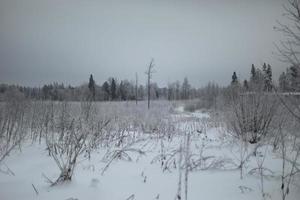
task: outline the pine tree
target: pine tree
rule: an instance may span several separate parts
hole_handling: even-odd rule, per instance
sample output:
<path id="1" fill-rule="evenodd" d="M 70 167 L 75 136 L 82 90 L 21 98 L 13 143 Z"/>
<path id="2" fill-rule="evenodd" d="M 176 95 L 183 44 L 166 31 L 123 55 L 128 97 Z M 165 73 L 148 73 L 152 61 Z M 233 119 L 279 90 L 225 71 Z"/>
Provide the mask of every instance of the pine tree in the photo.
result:
<path id="1" fill-rule="evenodd" d="M 110 90 L 111 95 L 111 99 L 114 100 L 115 100 L 117 96 L 116 93 L 117 89 L 116 86 L 116 82 L 114 78 L 112 78 Z"/>
<path id="2" fill-rule="evenodd" d="M 263 72 L 264 88 L 263 87 L 264 91 L 270 92 L 272 89 L 272 70 L 270 65 L 268 64 L 267 66 L 264 62 L 263 68 Z"/>
<path id="3" fill-rule="evenodd" d="M 252 64 L 251 71 L 251 75 L 250 80 L 251 82 L 255 82 L 257 78 L 256 70 L 254 64 Z"/>
<path id="4" fill-rule="evenodd" d="M 263 71 L 258 68 L 255 68 L 254 64 L 252 64 L 251 70 L 251 74 L 249 84 L 249 90 L 254 91 L 260 91 L 265 89 L 264 84 L 265 86 L 264 82 L 265 78 L 264 79 L 265 73 L 264 71 L 267 71 L 267 67 L 265 63 L 264 63 L 263 67 Z"/>
<path id="5" fill-rule="evenodd" d="M 268 63 L 267 71 L 266 69 L 267 81 L 267 91 L 271 91 L 273 87 L 272 78 L 272 69 L 270 65 Z"/>
<path id="6" fill-rule="evenodd" d="M 243 83 L 243 88 L 244 86 L 245 90 L 249 90 L 249 85 L 247 80 L 245 79 Z"/>
<path id="7" fill-rule="evenodd" d="M 95 100 L 95 81 L 93 80 L 93 76 L 91 73 L 90 77 L 88 87 L 90 91 L 92 99 L 93 100 Z"/>
<path id="8" fill-rule="evenodd" d="M 238 78 L 236 74 L 236 72 L 233 72 L 231 84 L 234 85 L 236 85 L 238 82 Z"/>
<path id="9" fill-rule="evenodd" d="M 107 101 L 109 100 L 110 92 L 110 87 L 108 82 L 106 81 L 105 81 L 102 86 L 102 90 L 104 91 L 104 100 Z"/>
<path id="10" fill-rule="evenodd" d="M 265 62 L 262 67 L 264 73 L 265 71 L 266 73 L 267 67 L 266 63 Z"/>

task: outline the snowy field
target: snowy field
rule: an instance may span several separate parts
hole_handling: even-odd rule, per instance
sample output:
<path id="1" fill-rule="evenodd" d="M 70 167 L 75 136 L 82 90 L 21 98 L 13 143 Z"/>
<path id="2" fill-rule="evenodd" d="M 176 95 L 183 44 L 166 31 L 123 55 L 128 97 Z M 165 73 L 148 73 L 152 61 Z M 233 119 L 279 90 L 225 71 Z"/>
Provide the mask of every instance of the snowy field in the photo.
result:
<path id="1" fill-rule="evenodd" d="M 72 180 L 52 186 L 50 182 L 55 180 L 60 174 L 60 170 L 49 154 L 46 143 L 43 138 L 33 140 L 30 133 L 19 149 L 17 147 L 5 160 L 1 165 L 0 182 L 0 200 L 30 200 L 34 199 L 53 200 L 90 200 L 94 199 L 109 200 L 151 200 L 155 199 L 174 200 L 179 194 L 182 199 L 196 200 L 202 199 L 243 200 L 263 199 L 262 192 L 263 190 L 265 199 L 281 200 L 281 182 L 280 178 L 282 161 L 278 152 L 273 151 L 273 147 L 268 145 L 257 147 L 249 145 L 245 154 L 249 155 L 241 172 L 239 165 L 241 158 L 241 147 L 232 135 L 227 132 L 222 121 L 200 110 L 193 113 L 185 112 L 182 106 L 165 102 L 159 103 L 154 102 L 152 109 L 148 111 L 143 108 L 144 104 L 138 106 L 138 109 L 134 109 L 134 103 L 104 103 L 99 105 L 98 111 L 103 119 L 111 118 L 110 125 L 105 130 L 108 134 L 117 129 L 122 135 L 122 140 L 115 142 L 102 141 L 89 155 L 84 153 L 79 156 Z M 299 181 L 294 181 L 290 189 L 288 199 L 299 199 L 300 189 Z M 260 175 L 258 168 L 259 163 L 263 163 L 263 180 Z M 251 154 L 253 148 L 257 148 L 256 155 Z M 132 121 L 136 124 L 138 128 L 133 128 Z M 129 115 L 128 110 L 133 110 Z"/>

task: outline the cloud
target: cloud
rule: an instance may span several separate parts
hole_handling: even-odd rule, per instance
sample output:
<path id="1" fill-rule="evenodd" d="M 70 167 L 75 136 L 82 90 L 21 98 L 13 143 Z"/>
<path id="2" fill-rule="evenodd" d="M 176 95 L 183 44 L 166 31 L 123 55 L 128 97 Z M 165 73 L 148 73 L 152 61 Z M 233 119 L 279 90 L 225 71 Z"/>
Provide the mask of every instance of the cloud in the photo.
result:
<path id="1" fill-rule="evenodd" d="M 274 49 L 273 43 L 279 40 L 278 33 L 274 32 L 272 28 L 283 12 L 281 0 L 250 1 L 236 0 L 219 1 L 215 0 L 209 1 L 200 0 L 196 1 L 146 0 L 115 1 L 51 0 L 40 1 L 36 0 L 0 0 L 0 82 L 15 83 L 29 85 L 41 85 L 49 82 L 56 81 L 78 85 L 86 81 L 90 73 L 93 73 L 97 82 L 102 82 L 111 75 L 118 78 L 134 79 L 135 71 L 139 74 L 141 82 L 143 82 L 145 68 L 152 57 L 155 58 L 157 72 L 154 76 L 153 80 L 163 85 L 176 80 L 183 80 L 184 76 L 188 77 L 191 83 L 197 86 L 203 85 L 210 81 L 215 81 L 221 84 L 229 83 L 231 75 L 234 70 L 243 78 L 247 78 L 252 63 L 257 64 L 268 62 L 278 71 L 282 71 L 284 66 L 271 54 Z"/>

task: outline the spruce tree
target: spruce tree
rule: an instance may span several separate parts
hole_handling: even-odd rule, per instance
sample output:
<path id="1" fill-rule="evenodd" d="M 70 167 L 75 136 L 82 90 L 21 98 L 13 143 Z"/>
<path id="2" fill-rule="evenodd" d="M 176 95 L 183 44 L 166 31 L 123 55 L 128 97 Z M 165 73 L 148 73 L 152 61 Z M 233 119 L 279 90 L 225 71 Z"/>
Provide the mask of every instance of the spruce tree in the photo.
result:
<path id="1" fill-rule="evenodd" d="M 243 83 L 243 88 L 244 86 L 245 90 L 249 90 L 249 85 L 247 80 L 245 79 Z"/>
<path id="2" fill-rule="evenodd" d="M 300 67 L 298 66 L 294 66 L 290 67 L 290 83 L 292 91 L 296 92 L 300 91 Z"/>
<path id="3" fill-rule="evenodd" d="M 127 100 L 127 96 L 126 92 L 127 92 L 125 87 L 125 83 L 124 85 L 123 81 L 121 81 L 119 86 L 120 96 L 121 100 L 124 100 L 122 101 Z"/>
<path id="4" fill-rule="evenodd" d="M 266 89 L 267 91 L 271 91 L 273 86 L 272 85 L 272 69 L 270 65 L 268 64 L 266 71 Z"/>
<path id="5" fill-rule="evenodd" d="M 92 100 L 95 100 L 95 81 L 93 80 L 93 76 L 91 73 L 89 80 L 88 88 L 89 88 L 91 94 Z"/>
<path id="6" fill-rule="evenodd" d="M 238 82 L 238 78 L 236 74 L 236 72 L 233 72 L 231 84 L 234 85 L 236 85 Z"/>
<path id="7" fill-rule="evenodd" d="M 266 63 L 264 63 L 262 69 L 263 67 L 263 83 L 264 85 L 263 90 L 267 92 L 270 92 L 272 89 L 272 70 L 270 65 L 268 64 L 267 66 Z"/>
<path id="8" fill-rule="evenodd" d="M 109 100 L 110 92 L 110 87 L 108 82 L 106 81 L 105 81 L 102 86 L 102 90 L 104 91 L 104 100 L 107 101 Z"/>
<path id="9" fill-rule="evenodd" d="M 250 80 L 251 82 L 255 82 L 257 78 L 256 71 L 254 64 L 252 64 L 251 71 L 251 75 Z"/>
<path id="10" fill-rule="evenodd" d="M 116 82 L 114 78 L 112 78 L 110 91 L 111 93 L 111 99 L 114 100 L 115 100 L 117 95 L 116 94 L 116 88 L 117 90 L 116 86 Z"/>

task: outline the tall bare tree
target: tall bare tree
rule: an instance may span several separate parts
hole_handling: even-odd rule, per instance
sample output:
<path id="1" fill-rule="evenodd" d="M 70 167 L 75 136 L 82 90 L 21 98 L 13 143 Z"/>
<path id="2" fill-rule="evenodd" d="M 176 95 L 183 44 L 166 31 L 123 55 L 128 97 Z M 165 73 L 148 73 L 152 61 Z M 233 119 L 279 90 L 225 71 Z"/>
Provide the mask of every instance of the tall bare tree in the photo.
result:
<path id="1" fill-rule="evenodd" d="M 150 84 L 153 73 L 155 72 L 154 67 L 154 59 L 152 58 L 146 72 L 145 73 L 147 76 L 147 92 L 148 96 L 147 94 L 148 98 L 148 109 L 150 109 L 150 94 L 151 96 L 150 92 L 151 86 Z"/>

